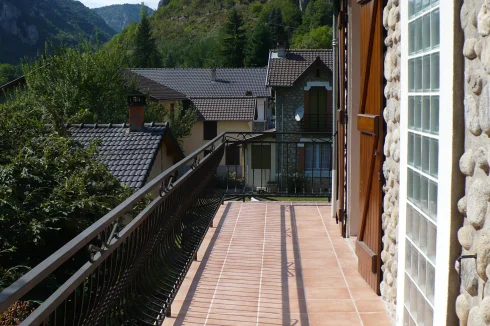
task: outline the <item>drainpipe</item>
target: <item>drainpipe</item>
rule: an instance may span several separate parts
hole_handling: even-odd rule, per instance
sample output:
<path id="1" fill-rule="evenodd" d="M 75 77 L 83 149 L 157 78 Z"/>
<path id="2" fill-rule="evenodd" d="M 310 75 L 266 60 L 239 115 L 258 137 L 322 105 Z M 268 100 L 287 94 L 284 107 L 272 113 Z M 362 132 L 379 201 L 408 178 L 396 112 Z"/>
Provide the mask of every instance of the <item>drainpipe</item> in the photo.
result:
<path id="1" fill-rule="evenodd" d="M 338 74 L 337 58 L 338 44 L 337 13 L 334 9 L 333 18 L 333 37 L 332 41 L 333 53 L 333 76 L 332 99 L 332 109 L 333 117 L 332 121 L 333 127 L 333 133 L 336 134 L 337 124 L 337 104 L 338 98 L 337 94 L 338 84 L 338 79 L 337 72 Z M 332 193 L 331 200 L 332 204 L 331 217 L 334 218 L 336 217 L 337 205 L 336 201 L 337 199 L 337 187 L 336 189 L 337 181 L 337 136 L 333 137 L 332 152 Z"/>

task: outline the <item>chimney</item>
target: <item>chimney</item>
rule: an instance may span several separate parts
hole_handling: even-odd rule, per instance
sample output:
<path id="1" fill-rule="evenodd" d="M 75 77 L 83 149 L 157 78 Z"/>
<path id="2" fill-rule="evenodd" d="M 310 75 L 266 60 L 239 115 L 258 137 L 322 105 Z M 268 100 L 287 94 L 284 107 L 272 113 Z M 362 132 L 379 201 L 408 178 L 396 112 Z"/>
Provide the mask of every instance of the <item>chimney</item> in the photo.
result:
<path id="1" fill-rule="evenodd" d="M 144 114 L 146 98 L 144 95 L 128 95 L 129 118 L 130 132 L 138 131 L 142 131 L 144 128 Z"/>
<path id="2" fill-rule="evenodd" d="M 216 74 L 217 76 L 216 72 L 216 68 L 212 68 L 211 71 L 211 79 L 212 81 L 216 81 Z"/>
<path id="3" fill-rule="evenodd" d="M 281 58 L 286 58 L 286 52 L 287 48 L 286 44 L 282 42 L 278 42 L 277 45 L 278 57 Z"/>

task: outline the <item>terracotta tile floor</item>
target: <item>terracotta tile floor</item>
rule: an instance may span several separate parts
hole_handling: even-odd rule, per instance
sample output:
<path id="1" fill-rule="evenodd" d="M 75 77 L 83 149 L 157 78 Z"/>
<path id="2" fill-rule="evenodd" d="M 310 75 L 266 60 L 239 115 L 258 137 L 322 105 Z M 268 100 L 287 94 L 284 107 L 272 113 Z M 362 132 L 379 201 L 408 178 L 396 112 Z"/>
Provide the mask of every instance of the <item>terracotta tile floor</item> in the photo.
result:
<path id="1" fill-rule="evenodd" d="M 205 238 L 198 254 L 198 260 L 192 266 L 172 306 L 172 316 L 165 319 L 164 325 L 214 325 L 218 326 L 239 325 L 354 325 L 375 326 L 392 325 L 382 300 L 374 293 L 357 272 L 355 255 L 347 242 L 339 236 L 338 227 L 330 216 L 330 207 L 321 203 L 259 202 L 229 202 L 221 207 L 214 221 L 215 228 L 211 228 Z"/>

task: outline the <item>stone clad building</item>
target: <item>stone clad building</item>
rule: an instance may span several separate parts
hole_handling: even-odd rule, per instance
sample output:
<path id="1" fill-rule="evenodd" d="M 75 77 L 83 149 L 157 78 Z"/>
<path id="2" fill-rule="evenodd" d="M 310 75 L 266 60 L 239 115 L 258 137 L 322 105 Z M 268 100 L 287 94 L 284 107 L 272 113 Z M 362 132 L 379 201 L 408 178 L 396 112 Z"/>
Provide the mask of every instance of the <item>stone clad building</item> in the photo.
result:
<path id="1" fill-rule="evenodd" d="M 337 0 L 336 4 L 333 77 L 334 81 L 333 103 L 337 110 L 338 183 L 335 188 L 334 216 L 339 222 L 339 231 L 354 242 L 358 259 L 358 270 L 375 292 L 382 296 L 395 325 L 490 325 L 490 221 L 489 203 L 490 103 L 489 79 L 490 67 L 490 0 Z"/>
<path id="2" fill-rule="evenodd" d="M 308 188 L 308 191 L 325 193 L 329 196 L 331 185 L 331 174 L 330 169 L 332 156 L 331 141 L 333 127 L 332 100 L 332 67 L 333 63 L 332 50 L 290 50 L 278 45 L 278 49 L 270 52 L 268 65 L 266 85 L 271 88 L 275 99 L 276 133 L 297 133 L 295 134 L 278 134 L 277 139 L 281 141 L 304 142 L 300 143 L 284 144 L 277 149 L 278 161 L 278 180 L 280 189 L 285 175 L 299 174 L 300 178 L 304 178 L 305 182 L 301 189 Z M 322 136 L 307 134 L 311 132 L 321 132 Z M 313 139 L 322 140 L 322 143 L 314 143 Z"/>

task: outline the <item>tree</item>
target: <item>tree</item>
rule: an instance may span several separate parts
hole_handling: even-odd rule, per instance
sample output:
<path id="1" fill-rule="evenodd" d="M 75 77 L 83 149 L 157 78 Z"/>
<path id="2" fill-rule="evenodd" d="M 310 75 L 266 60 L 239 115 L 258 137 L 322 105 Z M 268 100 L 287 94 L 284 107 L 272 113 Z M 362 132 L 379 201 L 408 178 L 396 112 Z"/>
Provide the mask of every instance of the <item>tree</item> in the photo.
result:
<path id="1" fill-rule="evenodd" d="M 48 49 L 36 62 L 23 64 L 22 69 L 25 75 L 27 87 L 15 90 L 12 94 L 7 94 L 7 105 L 13 109 L 20 111 L 28 111 L 38 119 L 45 123 L 54 124 L 58 132 L 63 134 L 64 126 L 67 122 L 82 123 L 115 123 L 127 121 L 127 101 L 128 89 L 124 86 L 127 82 L 122 72 L 126 65 L 123 52 L 119 46 L 115 46 L 108 49 L 95 50 L 91 44 L 84 43 L 75 48 Z"/>
<path id="2" fill-rule="evenodd" d="M 2 230 L 0 238 L 0 290 L 7 286 L 28 270 L 36 265 L 87 227 L 100 218 L 132 193 L 132 190 L 122 185 L 98 159 L 98 151 L 96 142 L 85 148 L 69 137 L 64 137 L 34 117 L 26 110 L 18 110 L 7 105 L 0 108 L 0 193 L 0 229 Z M 68 271 L 66 266 L 56 272 L 58 276 L 65 275 Z M 57 284 L 60 278 L 52 281 Z"/>
<path id="3" fill-rule="evenodd" d="M 285 42 L 286 40 L 285 33 L 282 16 L 281 10 L 277 8 L 273 8 L 270 12 L 268 16 L 267 23 L 270 29 L 270 37 L 274 46 L 275 47 L 278 42 Z"/>
<path id="4" fill-rule="evenodd" d="M 246 37 L 245 32 L 243 26 L 243 20 L 241 15 L 234 9 L 229 12 L 228 18 L 224 26 L 224 38 L 222 44 L 221 52 L 223 56 L 224 60 L 224 65 L 228 67 L 242 67 L 244 60 L 244 51 L 246 43 Z"/>
<path id="5" fill-rule="evenodd" d="M 13 80 L 19 76 L 18 72 L 15 66 L 8 64 L 0 64 L 0 86 L 5 84 Z"/>
<path id="6" fill-rule="evenodd" d="M 258 21 L 251 35 L 248 40 L 246 51 L 245 62 L 245 66 L 250 67 L 265 67 L 268 62 L 268 58 L 269 50 L 273 45 L 270 34 L 269 29 L 264 21 Z"/>
<path id="7" fill-rule="evenodd" d="M 148 99 L 147 103 L 149 103 L 146 108 L 145 113 L 145 122 L 168 122 L 171 129 L 172 133 L 182 146 L 183 138 L 189 136 L 193 127 L 197 121 L 197 110 L 193 107 L 184 110 L 182 105 L 180 104 L 175 108 L 173 110 L 164 106 L 163 104 L 154 102 Z"/>
<path id="8" fill-rule="evenodd" d="M 321 26 L 316 28 L 315 28 L 305 34 L 295 34 L 292 41 L 292 47 L 300 49 L 326 49 L 332 47 L 332 30 L 330 26 Z"/>
<path id="9" fill-rule="evenodd" d="M 309 31 L 315 28 L 322 26 L 332 26 L 333 14 L 333 3 L 329 0 L 312 0 L 307 5 L 303 19 L 301 28 Z"/>
<path id="10" fill-rule="evenodd" d="M 161 66 L 161 61 L 160 54 L 157 47 L 156 41 L 153 36 L 151 24 L 148 18 L 147 8 L 142 2 L 140 18 L 141 20 L 136 31 L 135 40 L 134 63 L 134 67 L 145 68 L 153 68 Z"/>

